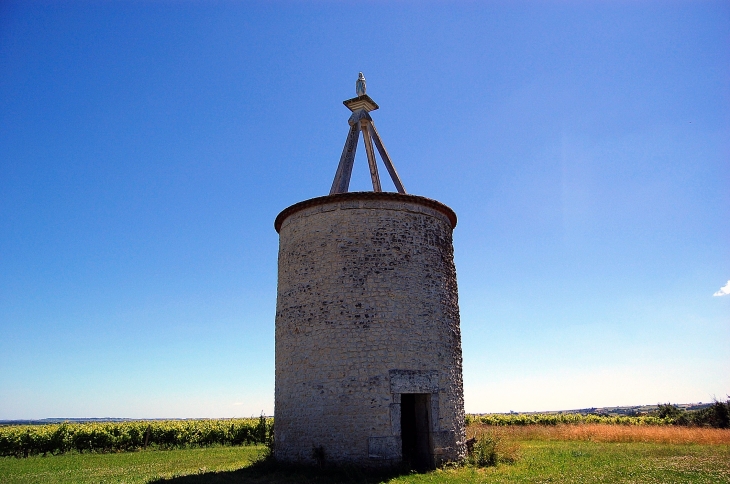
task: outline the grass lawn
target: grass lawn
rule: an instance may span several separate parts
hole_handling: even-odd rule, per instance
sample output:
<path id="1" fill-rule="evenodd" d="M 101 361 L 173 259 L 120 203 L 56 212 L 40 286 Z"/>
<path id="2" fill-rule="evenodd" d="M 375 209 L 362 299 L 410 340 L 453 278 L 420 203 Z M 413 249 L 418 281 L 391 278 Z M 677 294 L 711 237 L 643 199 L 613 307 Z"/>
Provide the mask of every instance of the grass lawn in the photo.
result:
<path id="1" fill-rule="evenodd" d="M 703 483 L 711 484 L 730 483 L 730 446 L 682 444 L 628 443 L 606 443 L 582 441 L 528 441 L 520 443 L 520 458 L 515 464 L 509 465 L 504 464 L 484 469 L 471 468 L 436 471 L 427 475 L 399 477 L 389 482 L 396 483 L 584 483 Z"/>
<path id="2" fill-rule="evenodd" d="M 146 451 L 112 454 L 79 454 L 21 459 L 0 458 L 0 483 L 81 483 L 122 482 L 126 483 L 161 482 L 174 484 L 273 483 L 325 484 L 346 482 L 355 483 L 565 483 L 730 483 L 730 444 L 714 444 L 641 442 L 610 442 L 580 439 L 569 440 L 564 434 L 560 440 L 554 435 L 537 435 L 531 434 L 511 435 L 511 444 L 518 457 L 516 463 L 481 469 L 463 467 L 439 470 L 425 474 L 406 474 L 372 475 L 353 469 L 319 471 L 311 469 L 290 469 L 261 464 L 252 464 L 264 451 L 263 447 L 232 447 L 163 451 Z"/>
<path id="3" fill-rule="evenodd" d="M 218 471 L 228 471 L 248 466 L 264 452 L 264 446 L 243 446 L 241 447 L 220 447 L 158 451 L 153 450 L 106 454 L 68 454 L 45 457 L 38 456 L 26 458 L 0 457 L 0 484 L 21 483 L 79 483 L 146 483 L 156 479 Z"/>

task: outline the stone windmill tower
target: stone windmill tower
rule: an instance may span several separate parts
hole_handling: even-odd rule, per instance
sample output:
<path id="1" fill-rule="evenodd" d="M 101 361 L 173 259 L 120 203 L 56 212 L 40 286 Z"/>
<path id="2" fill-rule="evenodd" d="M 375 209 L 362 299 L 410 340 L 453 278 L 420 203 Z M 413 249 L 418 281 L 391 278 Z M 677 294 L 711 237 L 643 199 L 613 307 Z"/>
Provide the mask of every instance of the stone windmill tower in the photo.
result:
<path id="1" fill-rule="evenodd" d="M 369 114 L 379 107 L 365 92 L 365 79 L 360 72 L 355 97 L 343 102 L 352 112 L 349 120 L 350 130 L 329 195 L 302 201 L 283 210 L 274 223 L 280 238 L 275 342 L 275 456 L 279 461 L 304 463 L 327 462 L 374 466 L 409 465 L 417 469 L 428 469 L 442 462 L 462 459 L 465 451 L 461 340 L 456 275 L 453 257 L 452 233 L 457 217 L 450 208 L 435 200 L 407 194 Z M 347 192 L 360 133 L 362 132 L 373 186 L 373 192 Z M 382 192 L 373 145 L 377 150 L 399 193 Z"/>

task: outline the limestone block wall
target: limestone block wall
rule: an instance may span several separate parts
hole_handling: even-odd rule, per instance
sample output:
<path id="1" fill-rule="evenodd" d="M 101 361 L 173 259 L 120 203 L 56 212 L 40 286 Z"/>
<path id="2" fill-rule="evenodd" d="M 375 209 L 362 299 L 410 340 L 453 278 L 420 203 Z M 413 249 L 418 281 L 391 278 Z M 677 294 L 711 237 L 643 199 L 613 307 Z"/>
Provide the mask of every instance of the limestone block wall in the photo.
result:
<path id="1" fill-rule="evenodd" d="M 446 205 L 421 197 L 391 193 L 358 192 L 334 195 L 301 202 L 283 211 L 274 223 L 280 236 L 275 352 L 275 457 L 281 461 L 314 463 L 313 448 L 322 448 L 327 462 L 383 466 L 401 462 L 401 396 L 405 393 L 429 394 L 432 449 L 436 463 L 463 458 L 465 446 L 461 343 L 456 275 L 453 257 L 452 232 L 457 217 Z"/>

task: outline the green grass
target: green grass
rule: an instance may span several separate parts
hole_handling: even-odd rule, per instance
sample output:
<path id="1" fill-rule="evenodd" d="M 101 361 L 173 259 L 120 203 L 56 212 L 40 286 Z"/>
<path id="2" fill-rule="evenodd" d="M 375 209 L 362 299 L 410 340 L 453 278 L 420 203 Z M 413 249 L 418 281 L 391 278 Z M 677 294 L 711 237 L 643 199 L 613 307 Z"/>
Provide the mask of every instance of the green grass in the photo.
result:
<path id="1" fill-rule="evenodd" d="M 530 440 L 520 442 L 519 459 L 515 464 L 502 464 L 484 469 L 465 467 L 438 470 L 427 474 L 369 474 L 353 469 L 319 471 L 312 469 L 293 469 L 252 462 L 266 451 L 262 446 L 222 447 L 161 451 L 146 451 L 112 454 L 67 454 L 61 456 L 0 459 L 0 483 L 94 483 L 109 482 L 126 483 L 163 482 L 174 484 L 220 484 L 237 482 L 264 484 L 300 483 L 307 484 L 361 483 L 529 483 L 730 483 L 730 445 L 718 445 L 629 443 L 606 443 L 583 441 L 562 441 Z"/>
<path id="2" fill-rule="evenodd" d="M 437 471 L 429 475 L 400 477 L 390 482 L 395 483 L 598 483 L 704 483 L 710 484 L 730 483 L 730 446 L 709 446 L 689 444 L 680 445 L 636 443 L 604 443 L 573 441 L 530 441 L 521 443 L 521 457 L 516 464 L 479 469 L 472 468 Z"/>
<path id="3" fill-rule="evenodd" d="M 0 459 L 0 483 L 6 484 L 17 483 L 80 483 L 144 483 L 161 478 L 232 470 L 247 466 L 260 457 L 266 448 L 262 446 L 237 446 L 235 447 L 216 447 L 157 451 L 153 450 L 104 454 L 67 454 L 45 457 L 37 456 L 26 458 L 4 457 Z"/>

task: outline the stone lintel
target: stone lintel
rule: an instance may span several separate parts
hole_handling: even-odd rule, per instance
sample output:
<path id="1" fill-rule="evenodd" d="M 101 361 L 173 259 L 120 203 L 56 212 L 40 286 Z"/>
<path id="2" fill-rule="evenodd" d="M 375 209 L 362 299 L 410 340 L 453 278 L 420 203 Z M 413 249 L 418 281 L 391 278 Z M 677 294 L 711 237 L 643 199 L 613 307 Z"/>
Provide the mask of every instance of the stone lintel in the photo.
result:
<path id="1" fill-rule="evenodd" d="M 391 393 L 397 394 L 408 393 L 437 393 L 439 390 L 439 384 L 438 371 L 434 370 L 405 370 L 393 369 L 389 371 L 389 376 L 391 389 Z"/>

